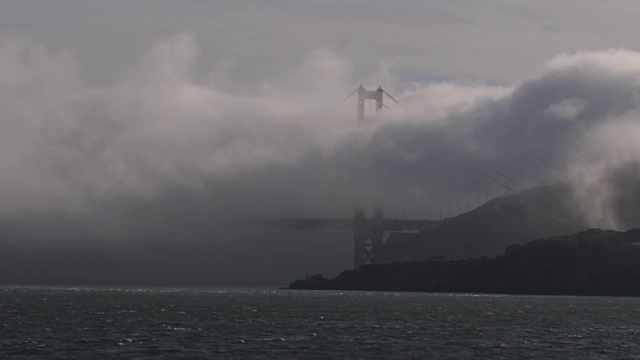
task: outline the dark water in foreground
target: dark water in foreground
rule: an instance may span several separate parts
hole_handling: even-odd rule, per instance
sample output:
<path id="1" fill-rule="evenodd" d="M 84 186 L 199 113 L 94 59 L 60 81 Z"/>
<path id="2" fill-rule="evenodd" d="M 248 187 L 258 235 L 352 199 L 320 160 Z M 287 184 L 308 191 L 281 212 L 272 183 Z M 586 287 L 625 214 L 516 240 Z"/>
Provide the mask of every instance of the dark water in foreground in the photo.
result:
<path id="1" fill-rule="evenodd" d="M 506 296 L 486 295 L 352 292 L 305 292 L 264 289 L 145 289 L 0 287 L 0 358 L 56 358 L 60 359 L 119 358 L 208 358 L 307 359 L 311 358 L 362 359 L 379 358 L 490 359 L 640 359 L 640 298 Z"/>

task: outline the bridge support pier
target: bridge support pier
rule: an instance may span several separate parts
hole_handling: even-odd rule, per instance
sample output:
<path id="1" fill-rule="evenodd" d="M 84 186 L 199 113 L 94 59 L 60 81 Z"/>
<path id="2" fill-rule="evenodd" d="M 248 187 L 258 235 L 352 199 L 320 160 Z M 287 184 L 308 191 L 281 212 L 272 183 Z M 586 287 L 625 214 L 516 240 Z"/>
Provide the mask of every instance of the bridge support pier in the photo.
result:
<path id="1" fill-rule="evenodd" d="M 365 216 L 364 210 L 360 208 L 356 208 L 354 212 L 354 268 L 356 269 L 362 265 L 367 264 L 372 264 L 377 262 L 381 256 L 384 235 L 383 222 L 383 212 L 381 208 L 376 208 L 373 213 L 373 220 L 367 220 Z"/>

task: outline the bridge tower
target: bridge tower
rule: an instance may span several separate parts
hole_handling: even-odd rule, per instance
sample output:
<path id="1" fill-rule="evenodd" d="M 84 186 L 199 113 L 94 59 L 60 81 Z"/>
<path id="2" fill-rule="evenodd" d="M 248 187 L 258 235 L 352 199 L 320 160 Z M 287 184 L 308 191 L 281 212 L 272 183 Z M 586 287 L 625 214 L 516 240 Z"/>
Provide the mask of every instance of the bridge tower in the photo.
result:
<path id="1" fill-rule="evenodd" d="M 376 105 L 376 111 L 380 111 L 383 107 L 387 107 L 384 103 L 384 96 L 385 94 L 396 103 L 398 102 L 395 99 L 379 86 L 376 90 L 371 91 L 364 88 L 361 83 L 361 85 L 344 99 L 342 100 L 343 102 L 353 95 L 355 93 L 357 93 L 357 126 L 361 126 L 366 123 L 365 110 L 365 100 L 371 100 L 375 101 Z"/>
<path id="2" fill-rule="evenodd" d="M 354 265 L 355 269 L 364 264 L 376 263 L 376 258 L 380 258 L 384 237 L 383 210 L 379 207 L 374 209 L 372 220 L 366 220 L 364 209 L 357 207 L 354 212 Z M 379 86 L 376 90 L 371 91 L 364 88 L 362 84 L 341 101 L 343 102 L 357 92 L 357 126 L 362 126 L 366 124 L 365 109 L 365 101 L 370 100 L 375 101 L 376 112 L 382 110 L 383 107 L 388 108 L 384 103 L 384 95 L 386 95 L 392 100 L 397 103 L 399 102 Z"/>
<path id="3" fill-rule="evenodd" d="M 361 84 L 357 89 L 357 125 L 362 126 L 365 122 L 365 100 L 374 100 L 376 103 L 376 111 L 380 111 L 383 106 L 383 95 L 384 93 L 381 87 L 373 91 L 369 91 L 365 89 Z"/>
<path id="4" fill-rule="evenodd" d="M 356 208 L 354 212 L 354 228 L 353 232 L 354 242 L 354 268 L 356 269 L 362 265 L 376 263 L 377 258 L 379 258 L 382 250 L 384 235 L 383 213 L 382 208 L 378 208 L 374 209 L 372 219 L 367 221 L 363 208 Z"/>

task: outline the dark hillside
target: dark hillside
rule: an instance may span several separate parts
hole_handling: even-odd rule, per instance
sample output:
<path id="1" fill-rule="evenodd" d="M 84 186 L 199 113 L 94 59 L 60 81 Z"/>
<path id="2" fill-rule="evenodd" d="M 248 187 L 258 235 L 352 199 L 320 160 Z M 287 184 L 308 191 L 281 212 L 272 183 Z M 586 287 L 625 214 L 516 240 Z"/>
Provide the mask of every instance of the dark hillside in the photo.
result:
<path id="1" fill-rule="evenodd" d="M 472 211 L 447 220 L 437 228 L 416 234 L 392 233 L 384 247 L 384 255 L 381 262 L 403 261 L 428 259 L 435 255 L 456 258 L 495 256 L 501 253 L 508 246 L 515 243 L 523 244 L 534 239 L 556 235 L 569 234 L 588 227 L 574 204 L 571 191 L 568 186 L 562 185 L 540 187 L 495 199 Z"/>
<path id="2" fill-rule="evenodd" d="M 640 296 L 640 229 L 621 232 L 593 229 L 570 235 L 537 240 L 524 245 L 513 245 L 507 248 L 504 254 L 493 259 L 433 260 L 365 265 L 356 270 L 345 271 L 332 281 L 319 275 L 290 284 L 291 289 L 325 289 L 358 290 L 468 292 L 530 294 L 618 295 Z"/>

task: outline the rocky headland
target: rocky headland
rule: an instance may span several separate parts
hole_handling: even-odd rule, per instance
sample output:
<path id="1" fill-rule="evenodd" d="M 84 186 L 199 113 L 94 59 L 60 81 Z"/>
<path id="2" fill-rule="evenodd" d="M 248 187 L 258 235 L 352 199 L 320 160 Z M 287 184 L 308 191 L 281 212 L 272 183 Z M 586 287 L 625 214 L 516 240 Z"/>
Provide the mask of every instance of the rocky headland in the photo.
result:
<path id="1" fill-rule="evenodd" d="M 304 289 L 446 292 L 465 292 L 519 294 L 601 295 L 640 296 L 640 228 L 622 232 L 592 229 L 569 235 L 544 238 L 521 245 L 510 245 L 502 255 L 492 258 L 478 258 L 456 259 L 437 257 L 427 260 L 365 265 L 355 270 L 344 271 L 334 279 L 327 279 L 319 274 L 291 283 L 289 289 Z"/>

